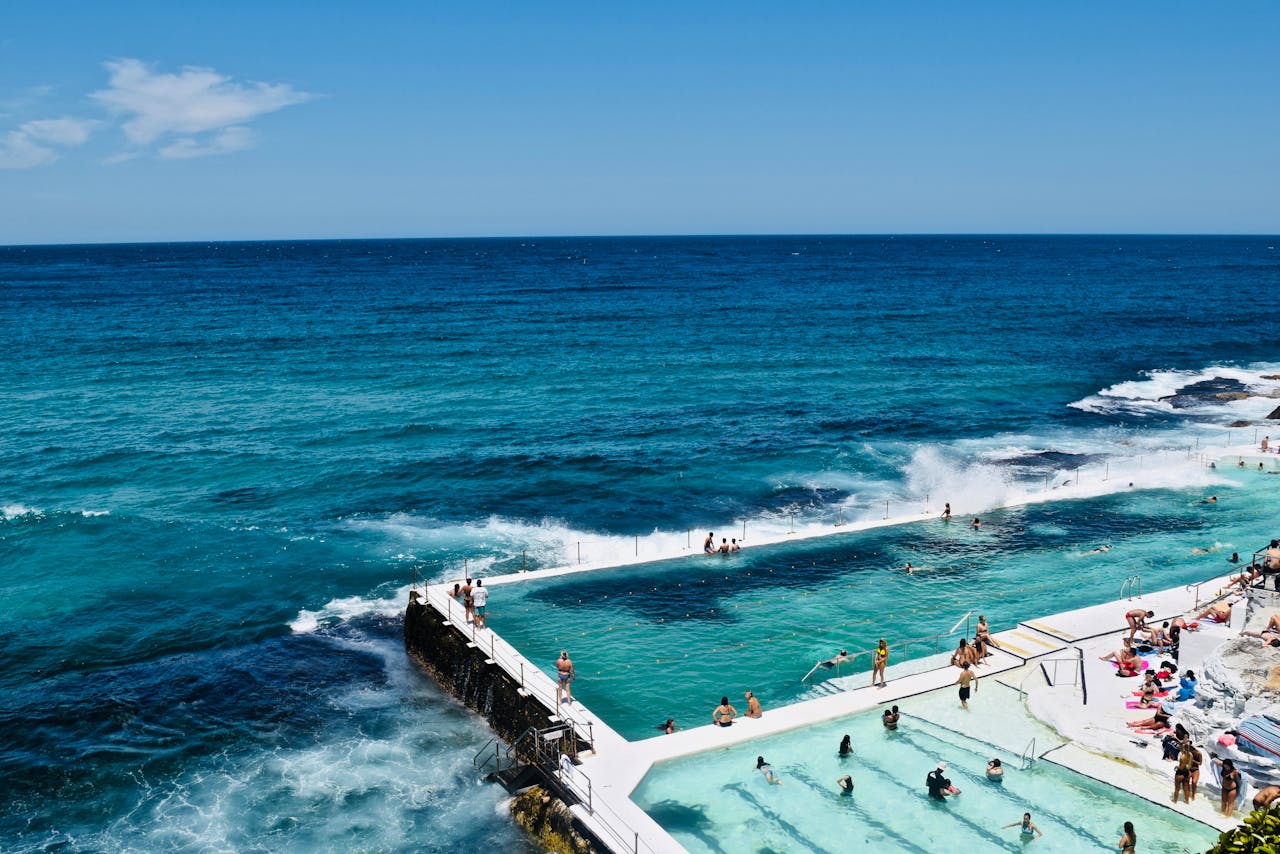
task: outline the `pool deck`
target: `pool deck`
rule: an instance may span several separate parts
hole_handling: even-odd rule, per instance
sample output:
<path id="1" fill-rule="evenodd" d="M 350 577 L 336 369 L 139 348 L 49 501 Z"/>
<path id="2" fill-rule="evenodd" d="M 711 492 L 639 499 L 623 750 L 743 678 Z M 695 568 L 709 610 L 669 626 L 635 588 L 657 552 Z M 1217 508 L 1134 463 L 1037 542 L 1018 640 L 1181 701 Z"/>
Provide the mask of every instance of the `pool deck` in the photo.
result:
<path id="1" fill-rule="evenodd" d="M 1041 758 L 1112 785 L 1222 830 L 1239 822 L 1216 816 L 1202 780 L 1202 796 L 1188 807 L 1170 805 L 1171 769 L 1159 764 L 1159 746 L 1142 748 L 1131 741 L 1123 721 L 1136 719 L 1120 700 L 1138 680 L 1118 686 L 1111 665 L 1097 659 L 1128 634 L 1124 614 L 1137 606 L 1156 612 L 1156 621 L 1198 610 L 1231 576 L 1221 576 L 1199 585 L 1181 586 L 1029 620 L 993 634 L 1001 648 L 976 669 L 980 681 L 996 677 L 1027 694 L 1030 711 L 1073 742 L 1047 750 Z M 638 741 L 628 741 L 580 702 L 556 706 L 554 681 L 493 631 L 466 625 L 445 584 L 428 587 L 427 602 L 519 683 L 548 710 L 548 724 L 569 724 L 594 744 L 595 752 L 580 755 L 580 766 L 567 774 L 578 790 L 590 791 L 590 804 L 570 807 L 580 820 L 618 851 L 680 852 L 685 849 L 629 797 L 655 763 L 737 745 L 764 737 L 862 712 L 953 686 L 959 671 L 939 655 L 930 669 L 898 675 L 919 668 L 918 660 L 889 667 L 886 688 L 866 685 L 767 710 L 760 719 L 739 718 L 729 727 L 711 726 L 709 706 L 706 725 Z M 1078 688 L 1045 686 L 1039 663 L 1076 674 L 1080 660 L 1090 693 L 1088 705 L 1081 703 Z M 1227 627 L 1206 625 L 1198 635 L 1225 639 L 1235 633 Z M 985 714 L 979 689 L 972 703 L 975 720 Z M 990 728 L 999 733 L 999 715 L 990 715 Z M 869 680 L 868 672 L 838 680 Z M 1027 679 L 1037 679 L 1041 687 L 1022 688 Z M 1110 740 L 1095 737 L 1099 732 L 1115 734 Z M 1056 711 L 1046 715 L 1039 707 L 1047 704 Z"/>

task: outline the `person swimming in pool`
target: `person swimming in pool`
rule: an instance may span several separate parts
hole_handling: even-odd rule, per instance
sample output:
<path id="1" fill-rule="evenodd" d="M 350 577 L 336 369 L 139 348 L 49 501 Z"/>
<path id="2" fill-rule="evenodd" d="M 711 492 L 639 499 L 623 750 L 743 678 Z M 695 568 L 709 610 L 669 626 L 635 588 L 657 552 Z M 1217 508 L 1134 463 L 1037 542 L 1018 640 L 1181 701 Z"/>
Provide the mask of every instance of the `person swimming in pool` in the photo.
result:
<path id="1" fill-rule="evenodd" d="M 1031 821 L 1031 814 L 1027 811 L 1020 822 L 1015 822 L 1002 826 L 1002 829 L 1016 827 L 1020 827 L 1020 835 L 1023 841 L 1029 841 L 1040 838 L 1043 834 L 1035 824 Z"/>
<path id="2" fill-rule="evenodd" d="M 773 769 L 770 763 L 766 762 L 763 756 L 757 756 L 757 762 L 756 769 L 761 772 L 767 782 L 771 785 L 780 785 L 782 782 L 781 778 Z"/>
<path id="3" fill-rule="evenodd" d="M 837 779 L 837 784 L 840 790 L 840 796 L 851 796 L 854 788 L 854 784 L 850 775 L 845 775 Z"/>
<path id="4" fill-rule="evenodd" d="M 843 758 L 852 755 L 851 736 L 847 734 L 843 736 L 843 737 L 839 745 L 838 752 L 838 756 Z"/>
<path id="5" fill-rule="evenodd" d="M 882 723 L 886 730 L 897 730 L 900 713 L 897 705 L 893 705 L 891 709 L 885 710 L 882 716 Z"/>
<path id="6" fill-rule="evenodd" d="M 713 711 L 713 724 L 722 727 L 727 727 L 732 725 L 733 721 L 738 715 L 737 710 L 729 703 L 727 695 L 721 698 L 720 705 Z"/>
<path id="7" fill-rule="evenodd" d="M 989 781 L 998 783 L 1002 782 L 1004 771 L 1001 760 L 997 758 L 993 758 L 988 762 L 986 770 L 986 776 Z"/>

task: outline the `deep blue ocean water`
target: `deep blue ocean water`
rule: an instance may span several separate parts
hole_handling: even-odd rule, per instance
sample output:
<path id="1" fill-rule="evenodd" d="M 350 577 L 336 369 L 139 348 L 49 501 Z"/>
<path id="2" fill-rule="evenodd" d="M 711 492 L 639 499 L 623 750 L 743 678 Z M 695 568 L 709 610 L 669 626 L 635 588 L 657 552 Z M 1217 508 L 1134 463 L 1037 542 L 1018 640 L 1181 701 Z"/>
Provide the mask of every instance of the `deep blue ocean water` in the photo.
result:
<path id="1" fill-rule="evenodd" d="M 469 761 L 489 732 L 405 661 L 397 614 L 413 573 L 444 579 L 466 564 L 486 572 L 573 562 L 579 542 L 601 562 L 684 541 L 690 528 L 767 530 L 824 518 L 874 518 L 884 506 L 952 498 L 958 512 L 978 512 L 1079 466 L 1222 440 L 1226 423 L 1264 418 L 1277 399 L 1160 401 L 1201 380 L 1267 394 L 1279 387 L 1280 350 L 1265 299 L 1280 283 L 1280 240 L 1266 237 L 683 238 L 383 241 L 0 248 L 0 336 L 7 354 L 0 401 L 0 840 L 3 850 L 432 850 L 525 844 L 502 814 L 500 793 L 476 780 Z"/>

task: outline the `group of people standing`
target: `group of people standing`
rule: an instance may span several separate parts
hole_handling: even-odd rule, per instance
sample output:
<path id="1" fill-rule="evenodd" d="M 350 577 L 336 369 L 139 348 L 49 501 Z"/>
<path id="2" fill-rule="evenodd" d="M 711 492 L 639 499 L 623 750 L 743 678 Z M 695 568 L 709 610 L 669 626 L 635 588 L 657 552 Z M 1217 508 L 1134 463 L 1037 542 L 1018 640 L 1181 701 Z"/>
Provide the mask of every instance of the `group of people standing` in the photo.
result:
<path id="1" fill-rule="evenodd" d="M 466 624 L 473 624 L 479 628 L 486 628 L 486 616 L 488 589 L 483 587 L 482 579 L 477 578 L 473 586 L 472 579 L 468 577 L 461 583 L 455 583 L 450 595 L 456 600 L 461 601 L 464 609 Z"/>

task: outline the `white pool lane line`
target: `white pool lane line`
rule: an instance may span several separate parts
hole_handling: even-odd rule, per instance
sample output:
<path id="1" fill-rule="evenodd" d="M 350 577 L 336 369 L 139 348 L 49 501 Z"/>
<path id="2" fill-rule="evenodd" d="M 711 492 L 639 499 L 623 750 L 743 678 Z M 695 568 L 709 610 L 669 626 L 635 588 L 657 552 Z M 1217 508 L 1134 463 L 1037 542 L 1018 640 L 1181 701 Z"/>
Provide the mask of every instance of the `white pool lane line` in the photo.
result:
<path id="1" fill-rule="evenodd" d="M 759 738 L 839 718 L 953 685 L 958 671 L 951 665 L 895 678 L 892 666 L 886 688 L 863 687 L 765 711 L 761 719 L 739 718 L 728 728 L 707 725 L 638 741 L 628 741 L 581 703 L 556 708 L 554 680 L 493 631 L 463 624 L 459 607 L 448 594 L 448 584 L 428 587 L 427 603 L 462 632 L 548 710 L 548 724 L 563 721 L 594 741 L 595 754 L 581 754 L 580 781 L 589 777 L 594 811 L 580 804 L 571 809 L 617 852 L 634 850 L 632 842 L 625 846 L 612 842 L 622 836 L 638 839 L 639 851 L 680 852 L 684 848 L 630 799 L 632 793 L 655 763 L 740 744 Z M 1125 631 L 1125 612 L 1138 606 L 1155 612 L 1159 621 L 1195 608 L 1196 592 L 1182 586 L 1026 621 L 994 635 L 1009 651 L 996 653 L 977 669 L 979 679 L 1018 669 L 1029 660 L 1064 652 L 1072 641 Z M 1086 775 L 1110 782 L 1138 797 L 1152 799 L 1111 769 L 1115 762 L 1082 750 L 1083 759 L 1063 755 Z M 1228 574 L 1202 585 L 1209 594 L 1230 580 Z M 521 581 L 536 573 L 517 576 Z"/>

